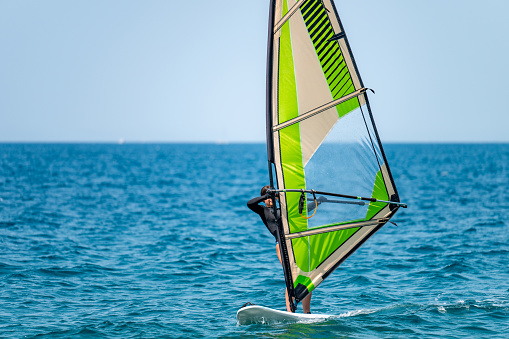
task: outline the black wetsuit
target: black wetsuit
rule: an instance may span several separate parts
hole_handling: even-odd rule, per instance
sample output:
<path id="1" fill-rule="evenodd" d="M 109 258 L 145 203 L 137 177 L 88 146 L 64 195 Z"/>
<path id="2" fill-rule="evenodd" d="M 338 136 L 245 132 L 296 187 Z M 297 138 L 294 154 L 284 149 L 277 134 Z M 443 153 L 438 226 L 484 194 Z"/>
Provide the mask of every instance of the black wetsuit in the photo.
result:
<path id="1" fill-rule="evenodd" d="M 277 234 L 277 230 L 276 219 L 274 216 L 273 209 L 265 206 L 259 205 L 259 203 L 271 197 L 267 193 L 266 195 L 258 197 L 252 199 L 247 202 L 247 206 L 253 211 L 258 214 L 267 228 L 270 232 L 275 238 L 278 243 Z M 279 219 L 280 216 L 280 211 L 278 208 L 277 213 Z"/>

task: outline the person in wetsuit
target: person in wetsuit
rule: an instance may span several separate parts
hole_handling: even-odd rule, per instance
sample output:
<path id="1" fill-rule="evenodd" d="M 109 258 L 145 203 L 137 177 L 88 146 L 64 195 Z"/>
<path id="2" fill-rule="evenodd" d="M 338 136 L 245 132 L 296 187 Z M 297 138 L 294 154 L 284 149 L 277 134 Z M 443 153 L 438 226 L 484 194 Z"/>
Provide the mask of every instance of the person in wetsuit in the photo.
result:
<path id="1" fill-rule="evenodd" d="M 247 202 L 247 206 L 254 212 L 258 214 L 269 231 L 276 239 L 276 249 L 278 258 L 281 263 L 281 257 L 277 235 L 277 227 L 276 222 L 280 217 L 280 211 L 281 210 L 277 209 L 277 220 L 274 214 L 273 202 L 269 194 L 267 194 L 267 190 L 271 187 L 267 185 L 261 189 L 261 196 L 252 199 Z M 303 312 L 306 313 L 311 313 L 310 310 L 311 292 L 302 300 Z M 288 312 L 292 312 L 291 311 L 287 289 L 285 292 L 286 307 Z M 264 201 L 265 206 L 259 204 Z"/>

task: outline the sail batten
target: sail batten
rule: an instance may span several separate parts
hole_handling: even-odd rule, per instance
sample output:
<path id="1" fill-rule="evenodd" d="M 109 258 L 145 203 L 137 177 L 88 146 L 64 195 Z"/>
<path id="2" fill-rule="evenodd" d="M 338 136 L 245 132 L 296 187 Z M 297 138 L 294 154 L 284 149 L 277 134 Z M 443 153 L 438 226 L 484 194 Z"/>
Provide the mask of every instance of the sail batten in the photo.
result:
<path id="1" fill-rule="evenodd" d="M 299 0 L 288 12 L 276 25 L 274 28 L 274 33 L 275 33 L 289 20 L 292 15 L 296 13 L 296 12 L 299 8 L 306 0 Z"/>
<path id="2" fill-rule="evenodd" d="M 334 107 L 346 101 L 356 97 L 366 92 L 367 88 L 362 88 L 350 94 L 338 99 L 323 105 L 292 119 L 278 125 L 274 126 L 273 131 L 276 131 L 307 119 L 315 115 L 323 112 L 330 108 Z"/>
<path id="3" fill-rule="evenodd" d="M 276 184 L 271 194 L 278 197 L 281 216 L 278 227 L 281 251 L 288 291 L 298 303 L 391 218 L 399 207 L 406 207 L 399 199 L 373 119 L 366 92 L 349 47 L 347 38 L 332 0 L 271 0 L 271 19 L 269 23 L 269 51 L 267 81 L 267 136 L 270 171 L 274 168 Z M 315 198 L 315 192 L 356 192 L 365 202 L 332 201 L 321 196 Z M 302 202 L 311 201 L 311 207 L 302 209 Z"/>
<path id="4" fill-rule="evenodd" d="M 384 219 L 378 219 L 371 221 L 367 222 L 351 223 L 344 225 L 339 225 L 329 226 L 325 227 L 297 233 L 292 233 L 285 236 L 286 239 L 292 239 L 310 236 L 320 234 L 334 232 L 348 229 L 364 227 L 370 227 L 377 226 L 388 221 Z"/>

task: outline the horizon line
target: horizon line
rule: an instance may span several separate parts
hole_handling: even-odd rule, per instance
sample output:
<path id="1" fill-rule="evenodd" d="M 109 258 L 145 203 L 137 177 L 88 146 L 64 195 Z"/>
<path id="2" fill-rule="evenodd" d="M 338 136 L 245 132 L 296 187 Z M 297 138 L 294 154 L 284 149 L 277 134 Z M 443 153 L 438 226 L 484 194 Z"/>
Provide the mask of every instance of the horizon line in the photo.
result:
<path id="1" fill-rule="evenodd" d="M 265 141 L 226 141 L 222 140 L 214 141 L 124 141 L 126 140 L 118 141 L 41 141 L 4 141 L 0 140 L 0 144 L 106 144 L 110 145 L 141 144 L 207 144 L 224 145 L 253 144 L 266 145 Z M 463 141 L 459 140 L 457 141 L 383 141 L 381 145 L 386 144 L 509 144 L 509 141 Z"/>

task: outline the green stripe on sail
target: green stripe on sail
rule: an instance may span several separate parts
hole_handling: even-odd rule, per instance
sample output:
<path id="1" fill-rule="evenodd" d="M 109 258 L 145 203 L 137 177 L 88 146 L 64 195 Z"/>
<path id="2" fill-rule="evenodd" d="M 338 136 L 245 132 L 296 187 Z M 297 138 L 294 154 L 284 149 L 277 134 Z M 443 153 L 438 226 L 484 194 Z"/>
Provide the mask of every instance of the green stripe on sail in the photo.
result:
<path id="1" fill-rule="evenodd" d="M 293 57 L 290 24 L 289 20 L 281 29 L 280 43 L 279 82 L 279 99 L 278 103 L 279 123 L 289 120 L 298 116 L 298 103 L 295 71 Z M 284 182 L 285 186 L 293 189 L 298 188 L 305 188 L 304 165 L 303 167 L 300 133 L 300 124 L 295 124 L 279 131 L 281 158 L 284 176 Z M 292 193 L 286 193 L 287 212 L 290 232 L 297 232 L 307 230 L 307 220 L 301 217 L 298 208 L 300 194 Z M 309 248 L 309 243 L 306 237 L 293 242 L 293 247 L 296 263 L 300 268 L 307 267 Z M 287 1 L 283 0 L 283 14 L 288 11 Z"/>
<path id="2" fill-rule="evenodd" d="M 312 257 L 310 270 L 314 270 L 355 233 L 359 228 L 353 228 L 344 230 L 327 233 L 319 234 L 310 237 L 310 242 L 314 253 Z"/>
<path id="3" fill-rule="evenodd" d="M 330 256 L 335 251 L 349 239 L 359 228 L 359 227 L 336 231 L 308 236 L 306 241 L 313 250 L 310 257 L 308 256 L 308 252 L 300 252 L 301 257 L 299 263 L 300 263 L 299 268 L 306 272 L 310 272 L 314 270 Z M 329 224 L 318 227 L 312 228 L 312 230 L 334 226 L 342 225 L 369 220 L 370 219 L 359 219 Z M 295 248 L 295 246 L 301 238 L 292 239 Z M 375 211 L 378 213 L 379 209 Z"/>
<path id="4" fill-rule="evenodd" d="M 319 60 L 333 98 L 335 100 L 340 98 L 355 91 L 355 89 L 347 66 L 337 41 L 328 42 L 327 40 L 334 36 L 334 31 L 327 12 L 322 2 L 317 1 L 303 6 L 301 9 L 302 14 L 316 53 Z M 359 107 L 359 100 L 355 98 L 336 106 L 337 111 L 340 118 Z"/>
<path id="5" fill-rule="evenodd" d="M 376 198 L 374 199 L 389 201 L 387 190 L 381 171 L 379 170 L 376 176 L 372 194 L 372 198 Z M 374 202 L 370 202 L 368 210 L 366 216 L 366 221 L 371 219 L 384 208 L 388 205 L 386 203 Z"/>
<path id="6" fill-rule="evenodd" d="M 290 28 L 290 23 L 288 20 L 282 28 L 280 40 L 279 93 L 278 110 L 280 123 L 289 120 L 298 116 L 298 103 L 296 83 Z M 279 131 L 280 141 L 281 159 L 284 176 L 285 187 L 296 188 L 305 188 L 304 165 L 303 167 L 300 133 L 300 124 L 295 124 Z M 299 194 L 286 194 L 287 208 L 290 231 L 295 232 L 301 231 L 307 229 L 307 221 L 300 216 L 298 209 Z M 283 13 L 288 11 L 287 4 L 284 0 L 283 9 Z"/>
<path id="7" fill-rule="evenodd" d="M 305 276 L 299 275 L 295 281 L 294 282 L 294 288 L 296 288 L 298 284 L 301 284 L 307 287 L 308 292 L 311 292 L 315 287 L 310 278 Z"/>

